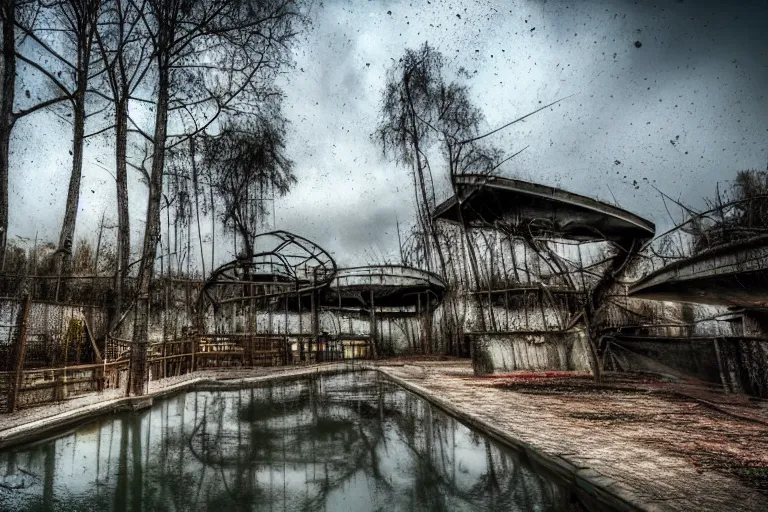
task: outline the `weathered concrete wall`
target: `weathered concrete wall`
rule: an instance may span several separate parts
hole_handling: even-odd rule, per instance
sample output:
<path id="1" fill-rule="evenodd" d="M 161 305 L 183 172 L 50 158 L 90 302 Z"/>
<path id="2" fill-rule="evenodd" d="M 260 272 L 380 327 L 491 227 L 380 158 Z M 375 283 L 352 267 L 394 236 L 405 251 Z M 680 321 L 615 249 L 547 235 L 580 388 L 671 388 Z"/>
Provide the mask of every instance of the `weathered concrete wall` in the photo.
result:
<path id="1" fill-rule="evenodd" d="M 528 333 L 518 332 L 496 333 L 477 333 L 469 334 L 472 350 L 473 367 L 477 375 L 509 372 L 519 370 L 591 371 L 588 342 L 584 330 L 574 329 L 567 331 Z"/>
<path id="2" fill-rule="evenodd" d="M 291 336 L 312 334 L 312 317 L 309 311 L 300 312 L 294 311 L 269 311 L 259 310 L 252 317 L 246 308 L 233 310 L 223 310 L 217 316 L 215 324 L 212 319 L 206 323 L 208 332 L 228 333 L 251 332 L 262 334 L 284 335 L 286 332 Z M 376 315 L 376 331 L 377 345 L 385 355 L 397 355 L 414 353 L 419 345 L 425 327 L 417 315 L 407 315 L 378 311 Z M 358 337 L 371 336 L 371 323 L 368 314 L 355 311 L 345 311 L 321 310 L 318 314 L 318 332 L 341 337 L 345 336 Z"/>
<path id="3" fill-rule="evenodd" d="M 713 339 L 698 340 L 683 338 L 663 338 L 665 339 L 643 340 L 621 339 L 612 344 L 612 357 L 605 363 L 614 370 L 651 372 L 678 376 L 690 376 L 708 382 L 720 384 L 721 380 L 716 350 L 716 345 Z"/>
<path id="4" fill-rule="evenodd" d="M 507 308 L 503 305 L 495 304 L 490 304 L 486 298 L 475 295 L 461 296 L 456 299 L 460 305 L 459 309 L 464 312 L 462 319 L 465 332 L 496 331 L 532 331 L 555 330 L 562 328 L 567 321 L 563 316 L 563 311 L 550 305 L 540 303 L 533 292 L 526 302 L 525 306 Z"/>
<path id="5" fill-rule="evenodd" d="M 744 393 L 768 399 L 768 340 L 744 339 L 720 339 L 717 343 L 722 373 L 723 384 L 729 392 Z"/>

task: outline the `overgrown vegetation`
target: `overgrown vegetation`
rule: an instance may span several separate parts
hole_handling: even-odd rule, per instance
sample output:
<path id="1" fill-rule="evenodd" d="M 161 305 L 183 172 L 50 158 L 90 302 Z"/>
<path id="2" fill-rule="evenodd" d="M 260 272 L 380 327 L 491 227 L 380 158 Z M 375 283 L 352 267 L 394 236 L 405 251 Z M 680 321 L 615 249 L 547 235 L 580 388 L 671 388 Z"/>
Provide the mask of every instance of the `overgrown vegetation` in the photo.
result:
<path id="1" fill-rule="evenodd" d="M 693 253 L 730 243 L 768 234 L 768 171 L 745 170 L 738 172 L 730 187 L 724 191 L 717 190 L 714 199 L 706 201 L 710 210 L 703 215 L 692 214 L 689 230 L 694 237 Z"/>

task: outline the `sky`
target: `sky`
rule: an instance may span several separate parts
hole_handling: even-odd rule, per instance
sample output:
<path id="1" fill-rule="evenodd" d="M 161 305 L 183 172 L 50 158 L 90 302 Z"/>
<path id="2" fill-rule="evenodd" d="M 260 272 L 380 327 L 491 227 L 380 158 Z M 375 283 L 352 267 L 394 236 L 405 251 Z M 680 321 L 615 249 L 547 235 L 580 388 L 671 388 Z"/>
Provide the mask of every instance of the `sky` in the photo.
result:
<path id="1" fill-rule="evenodd" d="M 742 169 L 768 168 L 768 52 L 768 2 L 673 1 L 409 1 L 330 0 L 312 5 L 310 26 L 294 41 L 294 64 L 279 80 L 286 94 L 284 110 L 289 121 L 287 154 L 294 160 L 298 183 L 288 195 L 276 201 L 271 227 L 292 231 L 311 239 L 331 252 L 339 266 L 398 261 L 397 223 L 403 232 L 414 222 L 414 198 L 409 170 L 387 159 L 373 139 L 386 72 L 405 51 L 428 42 L 445 56 L 447 80 L 461 67 L 468 69 L 471 98 L 485 113 L 484 128 L 490 130 L 553 101 L 567 97 L 563 102 L 492 136 L 489 141 L 510 153 L 528 148 L 499 169 L 499 174 L 559 187 L 617 204 L 655 222 L 660 232 L 672 223 L 659 191 L 695 207 L 703 207 L 705 199 Z M 71 140 L 65 124 L 52 114 L 41 113 L 22 120 L 15 130 L 11 171 L 10 236 L 56 240 L 69 178 Z M 91 140 L 87 146 L 76 237 L 93 237 L 103 213 L 110 219 L 115 219 L 114 182 L 110 173 L 111 141 L 108 136 Z M 130 187 L 133 247 L 141 240 L 146 206 L 146 188 L 134 174 Z M 441 197 L 447 196 L 446 170 L 438 158 L 431 161 Z M 232 257 L 231 245 L 221 242 L 217 264 Z"/>

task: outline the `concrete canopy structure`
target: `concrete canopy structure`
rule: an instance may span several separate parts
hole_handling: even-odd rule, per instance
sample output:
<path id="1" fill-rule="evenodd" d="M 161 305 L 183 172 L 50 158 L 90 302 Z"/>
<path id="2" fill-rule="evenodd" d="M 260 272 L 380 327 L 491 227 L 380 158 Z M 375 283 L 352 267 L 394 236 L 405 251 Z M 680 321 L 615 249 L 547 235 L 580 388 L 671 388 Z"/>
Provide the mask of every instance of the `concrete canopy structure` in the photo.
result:
<path id="1" fill-rule="evenodd" d="M 713 248 L 670 264 L 646 276 L 629 289 L 629 296 L 647 299 L 742 307 L 754 309 L 768 309 L 768 236 L 763 235 L 746 240 Z"/>
<path id="2" fill-rule="evenodd" d="M 332 306 L 336 302 L 341 307 L 370 306 L 371 300 L 380 307 L 436 307 L 441 301 L 446 289 L 446 283 L 436 274 L 420 269 L 399 265 L 377 265 L 339 269 L 329 287 L 329 302 Z"/>
<path id="3" fill-rule="evenodd" d="M 656 229 L 653 223 L 621 208 L 587 197 L 544 185 L 507 178 L 472 174 L 463 174 L 455 177 L 455 195 L 438 206 L 433 213 L 434 218 L 458 223 L 462 221 L 472 227 L 495 227 L 500 223 L 517 234 L 537 237 L 561 238 L 581 241 L 644 239 L 652 237 Z"/>
<path id="4" fill-rule="evenodd" d="M 473 347 L 471 352 L 476 375 L 522 369 L 539 370 L 598 371 L 594 363 L 595 351 L 590 351 L 589 339 L 599 340 L 606 326 L 596 321 L 596 311 L 608 307 L 605 297 L 644 242 L 654 236 L 655 228 L 653 223 L 624 209 L 584 196 L 544 185 L 492 175 L 463 174 L 453 177 L 454 196 L 436 207 L 432 217 L 460 225 L 465 231 L 474 280 L 465 294 L 477 318 L 465 333 Z M 605 258 L 599 250 L 588 251 L 586 256 L 594 261 L 583 261 L 581 243 L 607 243 L 617 257 Z M 480 237 L 471 238 L 471 231 L 480 231 Z M 491 259 L 490 264 L 478 263 L 482 258 Z M 488 230 L 497 234 L 488 236 Z"/>

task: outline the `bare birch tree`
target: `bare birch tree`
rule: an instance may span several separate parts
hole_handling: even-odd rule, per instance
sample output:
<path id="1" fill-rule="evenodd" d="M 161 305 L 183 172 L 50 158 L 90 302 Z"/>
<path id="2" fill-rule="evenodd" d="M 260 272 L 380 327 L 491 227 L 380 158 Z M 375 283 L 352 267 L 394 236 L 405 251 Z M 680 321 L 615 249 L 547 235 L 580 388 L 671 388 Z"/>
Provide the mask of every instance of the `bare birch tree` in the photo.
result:
<path id="1" fill-rule="evenodd" d="M 2 28 L 2 60 L 0 64 L 1 83 L 0 114 L 0 269 L 4 268 L 4 261 L 8 232 L 8 220 L 9 195 L 8 185 L 11 133 L 18 119 L 72 98 L 66 90 L 58 89 L 48 98 L 40 98 L 37 94 L 34 99 L 27 89 L 26 94 L 27 98 L 31 98 L 34 103 L 28 103 L 14 112 L 16 96 L 18 51 L 20 43 L 27 39 L 26 31 L 18 29 L 19 23 L 26 28 L 35 22 L 40 5 L 32 0 L 4 0 L 0 9 L 0 24 Z"/>
<path id="2" fill-rule="evenodd" d="M 88 136 L 85 132 L 88 102 L 86 98 L 94 64 L 92 60 L 97 26 L 102 0 L 60 0 L 48 3 L 41 2 L 40 15 L 35 18 L 32 24 L 16 23 L 17 28 L 26 35 L 29 51 L 24 53 L 17 52 L 17 58 L 48 81 L 53 83 L 70 101 L 72 109 L 73 142 L 72 153 L 72 165 L 63 219 L 59 237 L 59 274 L 69 273 L 72 259 L 72 248 L 77 217 L 82 173 L 84 144 Z"/>

